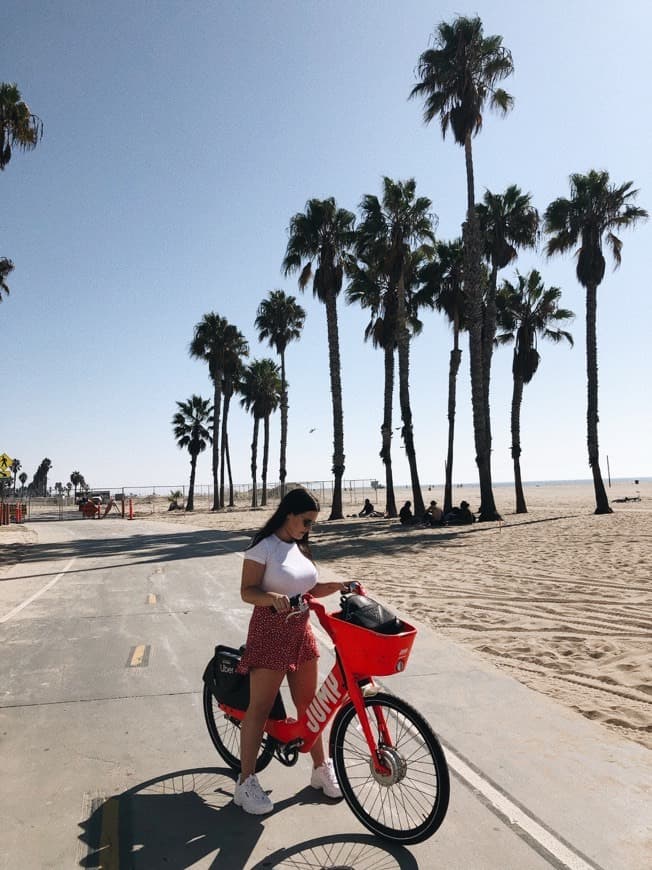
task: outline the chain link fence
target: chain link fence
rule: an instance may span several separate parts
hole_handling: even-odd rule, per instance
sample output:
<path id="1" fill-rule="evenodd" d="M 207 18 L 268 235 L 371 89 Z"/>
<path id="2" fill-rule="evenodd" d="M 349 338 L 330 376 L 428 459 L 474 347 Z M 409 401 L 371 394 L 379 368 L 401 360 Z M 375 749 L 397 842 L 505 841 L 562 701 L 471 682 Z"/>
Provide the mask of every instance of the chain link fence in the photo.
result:
<path id="1" fill-rule="evenodd" d="M 15 521 L 17 504 L 21 506 L 18 515 L 28 521 L 68 519 L 83 516 L 81 500 L 95 499 L 102 514 L 129 516 L 129 502 L 135 515 L 148 515 L 169 512 L 173 503 L 178 507 L 171 509 L 185 509 L 188 485 L 158 485 L 123 487 L 98 487 L 83 493 L 43 497 L 21 496 L 20 492 L 5 494 L 4 501 L 9 504 L 11 521 Z M 385 507 L 385 487 L 378 479 L 352 479 L 342 481 L 342 503 L 344 515 L 360 512 L 365 499 L 369 498 L 379 511 Z M 318 499 L 323 511 L 332 504 L 333 480 L 286 481 L 286 491 L 300 486 L 308 490 Z M 224 490 L 224 509 L 249 509 L 253 502 L 253 490 L 251 484 L 234 484 L 232 489 L 226 484 Z M 213 504 L 213 489 L 211 484 L 197 484 L 194 489 L 194 511 L 211 511 Z M 280 483 L 273 483 L 267 486 L 266 505 L 272 508 L 280 502 Z M 411 486 L 398 484 L 394 489 L 397 505 L 412 497 Z M 259 486 L 256 493 L 256 506 L 262 507 L 263 493 Z M 423 488 L 424 496 L 435 489 L 435 485 L 425 484 Z"/>

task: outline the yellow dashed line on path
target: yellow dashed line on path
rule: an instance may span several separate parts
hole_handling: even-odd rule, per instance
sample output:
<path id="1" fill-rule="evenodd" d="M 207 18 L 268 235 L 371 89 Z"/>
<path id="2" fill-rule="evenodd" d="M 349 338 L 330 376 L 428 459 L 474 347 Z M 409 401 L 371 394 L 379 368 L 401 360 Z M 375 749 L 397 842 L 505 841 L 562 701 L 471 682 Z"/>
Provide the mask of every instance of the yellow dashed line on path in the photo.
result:
<path id="1" fill-rule="evenodd" d="M 142 644 L 131 648 L 127 663 L 127 667 L 146 667 L 149 661 L 150 645 L 142 645 Z"/>

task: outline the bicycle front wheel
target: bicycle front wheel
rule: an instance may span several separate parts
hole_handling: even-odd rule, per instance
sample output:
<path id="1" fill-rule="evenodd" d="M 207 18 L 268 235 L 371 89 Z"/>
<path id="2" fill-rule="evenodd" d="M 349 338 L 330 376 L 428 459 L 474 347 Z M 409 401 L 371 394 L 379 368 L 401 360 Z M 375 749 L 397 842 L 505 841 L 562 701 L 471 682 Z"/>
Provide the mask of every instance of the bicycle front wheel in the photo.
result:
<path id="1" fill-rule="evenodd" d="M 387 770 L 380 775 L 376 770 L 355 707 L 350 702 L 338 714 L 331 731 L 330 750 L 338 780 L 345 799 L 362 824 L 379 837 L 401 844 L 416 844 L 428 838 L 439 828 L 447 812 L 450 790 L 449 773 L 443 750 L 429 724 L 416 710 L 403 700 L 387 694 L 380 693 L 364 700 L 369 721 L 380 756 Z"/>
<path id="2" fill-rule="evenodd" d="M 204 682 L 203 699 L 203 706 L 205 719 L 209 734 L 214 745 L 220 755 L 232 769 L 239 772 L 241 768 L 240 759 L 240 722 L 226 715 L 220 708 L 208 685 Z M 264 736 L 256 763 L 256 772 L 260 772 L 268 766 L 273 757 L 273 750 L 266 734 Z"/>

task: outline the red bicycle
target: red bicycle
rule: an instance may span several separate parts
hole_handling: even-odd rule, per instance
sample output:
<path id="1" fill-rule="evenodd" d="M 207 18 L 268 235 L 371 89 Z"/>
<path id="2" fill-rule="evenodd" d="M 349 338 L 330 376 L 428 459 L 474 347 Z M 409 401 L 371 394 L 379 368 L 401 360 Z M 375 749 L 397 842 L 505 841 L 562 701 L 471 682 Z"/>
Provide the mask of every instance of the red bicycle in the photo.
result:
<path id="1" fill-rule="evenodd" d="M 307 753 L 334 716 L 329 745 L 335 772 L 345 800 L 363 825 L 380 837 L 401 844 L 416 844 L 433 835 L 446 817 L 450 790 L 448 767 L 440 743 L 426 719 L 406 701 L 380 690 L 372 678 L 404 671 L 417 633 L 414 627 L 399 619 L 390 635 L 354 624 L 345 618 L 347 599 L 354 591 L 364 595 L 362 585 L 355 583 L 342 598 L 340 611 L 329 614 L 321 603 L 308 594 L 290 600 L 299 611 L 312 610 L 335 645 L 335 663 L 299 722 L 286 715 L 280 691 L 266 724 L 255 770 L 262 771 L 274 757 L 288 767 L 297 763 L 299 753 Z M 232 769 L 240 771 L 239 731 L 248 703 L 248 678 L 234 673 L 241 651 L 219 645 L 204 674 L 203 707 L 209 734 L 219 754 Z"/>

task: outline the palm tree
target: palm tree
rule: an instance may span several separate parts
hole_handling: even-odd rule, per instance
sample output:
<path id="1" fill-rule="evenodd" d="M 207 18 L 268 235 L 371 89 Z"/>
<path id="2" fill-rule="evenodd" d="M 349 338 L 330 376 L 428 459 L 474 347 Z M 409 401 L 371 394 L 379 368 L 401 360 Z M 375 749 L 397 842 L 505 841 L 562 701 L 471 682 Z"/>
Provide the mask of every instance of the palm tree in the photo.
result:
<path id="1" fill-rule="evenodd" d="M 496 329 L 496 300 L 498 271 L 516 260 L 518 247 L 534 248 L 538 242 L 539 216 L 531 201 L 531 194 L 523 194 L 518 186 L 510 185 L 503 194 L 494 194 L 486 189 L 482 202 L 476 206 L 484 250 L 484 256 L 489 266 L 489 281 L 485 295 L 483 315 L 483 391 L 487 445 L 490 452 L 492 447 L 490 411 L 490 373 Z"/>
<path id="2" fill-rule="evenodd" d="M 281 290 L 274 290 L 269 293 L 268 298 L 262 301 L 258 308 L 255 324 L 260 342 L 267 339 L 269 345 L 275 348 L 281 359 L 281 432 L 279 478 L 281 499 L 285 494 L 287 432 L 288 416 L 288 399 L 285 362 L 285 353 L 287 346 L 291 341 L 299 339 L 305 320 L 305 311 L 297 302 L 295 296 L 288 296 Z"/>
<path id="3" fill-rule="evenodd" d="M 332 504 L 329 519 L 343 519 L 342 504 L 342 479 L 345 467 L 341 372 L 337 310 L 337 298 L 342 288 L 345 260 L 354 242 L 355 236 L 354 226 L 355 216 L 347 210 L 338 208 L 333 197 L 325 200 L 312 199 L 307 202 L 305 212 L 295 214 L 290 221 L 289 238 L 282 266 L 285 275 L 300 270 L 299 287 L 303 291 L 312 277 L 313 294 L 325 305 L 326 310 L 333 425 L 333 464 L 332 471 L 334 479 Z"/>
<path id="4" fill-rule="evenodd" d="M 389 276 L 385 270 L 385 256 L 359 250 L 357 263 L 353 260 L 346 266 L 349 282 L 346 293 L 348 303 L 358 303 L 362 308 L 371 309 L 371 318 L 365 329 L 364 341 L 371 339 L 373 347 L 383 349 L 384 365 L 384 409 L 381 430 L 381 447 L 380 454 L 385 470 L 385 516 L 396 517 L 397 512 L 393 482 L 393 473 L 391 451 L 396 340 L 396 288 L 391 286 Z"/>
<path id="5" fill-rule="evenodd" d="M 221 445 L 220 492 L 219 502 L 220 508 L 224 508 L 224 486 L 225 464 L 228 468 L 229 482 L 229 506 L 234 506 L 234 491 L 230 463 L 228 439 L 228 418 L 231 398 L 240 380 L 243 369 L 243 358 L 249 357 L 249 346 L 242 333 L 234 326 L 229 323 L 224 333 L 223 359 L 222 394 L 223 399 Z"/>
<path id="6" fill-rule="evenodd" d="M 225 338 L 229 324 L 227 320 L 214 312 L 209 312 L 195 325 L 193 338 L 189 347 L 189 352 L 191 357 L 203 360 L 208 363 L 210 377 L 214 387 L 213 406 L 212 459 L 213 499 L 212 510 L 218 510 L 220 506 L 219 479 L 219 466 L 220 452 L 219 448 L 220 422 L 222 403 L 222 385 L 224 374 L 225 360 L 224 356 Z"/>
<path id="7" fill-rule="evenodd" d="M 10 292 L 9 287 L 6 281 L 7 278 L 14 268 L 13 262 L 7 258 L 3 257 L 0 260 L 0 301 L 1 303 L 3 293 L 8 296 Z"/>
<path id="8" fill-rule="evenodd" d="M 253 362 L 244 370 L 240 385 L 241 405 L 252 413 L 254 420 L 251 460 L 252 484 L 252 507 L 257 507 L 257 458 L 259 425 L 261 418 L 264 423 L 264 438 L 261 507 L 267 504 L 267 476 L 269 449 L 269 420 L 271 413 L 277 409 L 281 398 L 282 385 L 278 366 L 271 359 L 253 360 Z"/>
<path id="9" fill-rule="evenodd" d="M 243 364 L 240 360 L 237 364 L 235 361 L 229 372 L 222 380 L 223 411 L 221 425 L 221 438 L 220 451 L 221 459 L 220 470 L 219 503 L 220 508 L 224 508 L 225 504 L 224 492 L 225 482 L 225 467 L 228 475 L 229 487 L 229 507 L 234 506 L 234 491 L 228 435 L 228 419 L 230 408 L 230 404 L 233 393 L 238 391 Z"/>
<path id="10" fill-rule="evenodd" d="M 4 170 L 12 155 L 12 147 L 17 147 L 21 150 L 33 150 L 42 136 L 43 128 L 42 123 L 36 115 L 32 114 L 28 106 L 23 100 L 16 84 L 0 83 L 0 170 Z"/>
<path id="11" fill-rule="evenodd" d="M 597 311 L 597 288 L 603 280 L 605 269 L 603 245 L 607 244 L 611 250 L 615 269 L 620 265 L 622 242 L 614 231 L 632 226 L 649 215 L 647 211 L 631 203 L 638 194 L 630 180 L 619 186 L 611 185 L 608 172 L 592 170 L 586 175 L 577 173 L 570 176 L 571 198 L 557 198 L 547 208 L 544 216 L 546 233 L 550 236 L 546 248 L 548 256 L 569 251 L 578 244 L 576 272 L 578 281 L 586 290 L 586 322 L 587 400 L 587 440 L 589 464 L 592 471 L 596 501 L 596 515 L 611 512 L 599 465 L 598 424 L 598 380 L 596 323 Z"/>
<path id="12" fill-rule="evenodd" d="M 411 476 L 415 516 L 423 515 L 425 509 L 419 481 L 414 440 L 409 385 L 409 356 L 410 334 L 420 330 L 420 323 L 416 317 L 418 303 L 413 293 L 418 264 L 424 257 L 423 242 L 434 242 L 433 223 L 436 218 L 430 211 L 432 203 L 427 197 L 416 197 L 416 182 L 412 179 L 402 183 L 384 176 L 382 204 L 374 195 L 364 195 L 361 205 L 361 221 L 357 231 L 356 252 L 361 261 L 374 264 L 370 277 L 384 280 L 385 307 L 390 316 L 382 325 L 385 347 L 385 412 L 381 431 L 383 440 L 381 456 L 385 462 L 389 456 L 391 429 L 391 392 L 393 388 L 393 348 L 397 347 L 399 367 L 399 396 L 403 426 L 402 433 Z"/>
<path id="13" fill-rule="evenodd" d="M 11 467 L 13 475 L 13 492 L 15 496 L 16 490 L 16 482 L 19 470 L 22 466 L 21 460 L 14 458 Z"/>
<path id="14" fill-rule="evenodd" d="M 497 344 L 514 343 L 512 370 L 513 376 L 513 392 L 511 413 L 512 453 L 514 469 L 516 504 L 516 513 L 528 513 L 523 490 L 520 465 L 521 446 L 520 439 L 520 413 L 524 385 L 531 381 L 539 366 L 540 356 L 536 345 L 539 336 L 558 343 L 565 339 L 573 346 L 572 334 L 559 328 L 553 328 L 556 323 L 574 318 L 573 311 L 557 307 L 562 291 L 556 287 L 545 288 L 538 271 L 533 270 L 526 276 L 517 273 L 517 286 L 505 280 L 497 296 L 497 321 L 501 331 L 497 338 Z"/>
<path id="15" fill-rule="evenodd" d="M 430 297 L 435 308 L 446 315 L 453 328 L 453 347 L 450 354 L 448 394 L 448 442 L 445 472 L 444 514 L 452 510 L 452 481 L 456 403 L 456 380 L 461 362 L 462 352 L 459 346 L 459 333 L 466 328 L 466 298 L 463 279 L 463 246 L 461 238 L 450 242 L 438 242 L 435 247 L 435 255 L 431 262 L 426 264 L 421 271 L 420 278 L 424 286 L 424 290 Z"/>
<path id="16" fill-rule="evenodd" d="M 492 490 L 490 454 L 487 438 L 484 408 L 484 387 L 482 337 L 482 245 L 476 209 L 471 138 L 481 130 L 484 104 L 506 113 L 513 104 L 513 98 L 495 85 L 513 72 L 512 54 L 502 46 L 502 36 L 484 37 L 481 18 L 457 17 L 452 23 L 440 22 L 435 35 L 435 46 L 421 54 L 417 69 L 419 80 L 409 96 L 425 98 L 424 121 L 428 123 L 439 116 L 443 137 L 451 127 L 455 142 L 465 148 L 467 199 L 466 218 L 463 228 L 464 254 L 464 272 L 468 305 L 468 319 L 474 434 L 481 495 L 480 520 L 499 519 Z"/>
<path id="17" fill-rule="evenodd" d="M 70 481 L 74 488 L 74 499 L 76 503 L 78 489 L 83 481 L 83 477 L 79 471 L 73 471 L 70 475 Z"/>
<path id="18" fill-rule="evenodd" d="M 191 513 L 194 509 L 194 490 L 197 459 L 199 454 L 204 451 L 211 438 L 210 428 L 212 421 L 212 408 L 209 400 L 193 394 L 186 402 L 176 402 L 178 410 L 173 417 L 172 422 L 175 439 L 179 448 L 187 448 L 190 455 L 190 463 L 191 467 L 188 496 L 185 510 Z"/>

